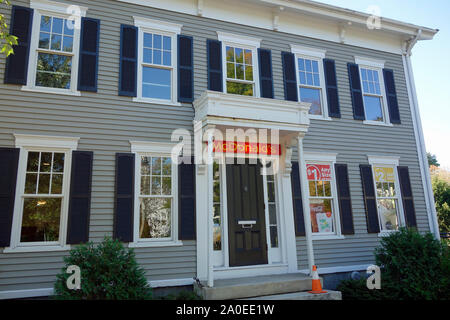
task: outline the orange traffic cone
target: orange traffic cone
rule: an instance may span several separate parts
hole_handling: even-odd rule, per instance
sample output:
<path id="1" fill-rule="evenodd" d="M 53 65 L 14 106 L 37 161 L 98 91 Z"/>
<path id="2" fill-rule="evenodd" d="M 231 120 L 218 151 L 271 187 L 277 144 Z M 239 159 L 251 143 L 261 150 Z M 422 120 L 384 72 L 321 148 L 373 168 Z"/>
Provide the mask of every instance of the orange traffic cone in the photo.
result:
<path id="1" fill-rule="evenodd" d="M 322 288 L 318 273 L 317 268 L 314 264 L 313 268 L 312 277 L 313 277 L 312 282 L 312 290 L 308 292 L 314 294 L 327 293 L 327 291 L 322 290 Z"/>

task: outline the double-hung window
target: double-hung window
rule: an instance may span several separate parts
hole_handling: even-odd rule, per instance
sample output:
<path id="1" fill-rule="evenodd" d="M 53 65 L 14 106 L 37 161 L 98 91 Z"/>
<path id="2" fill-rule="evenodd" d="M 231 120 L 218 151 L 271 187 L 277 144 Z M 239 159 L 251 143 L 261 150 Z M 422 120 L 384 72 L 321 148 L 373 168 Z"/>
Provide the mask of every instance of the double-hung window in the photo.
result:
<path id="1" fill-rule="evenodd" d="M 23 251 L 56 250 L 65 248 L 66 238 L 70 175 L 72 150 L 76 149 L 78 138 L 66 138 L 20 135 L 15 135 L 17 147 L 21 148 L 19 163 L 17 186 L 11 243 L 11 250 Z"/>
<path id="2" fill-rule="evenodd" d="M 177 166 L 172 160 L 171 154 L 172 144 L 168 144 L 145 142 L 132 142 L 132 150 L 136 156 L 136 177 L 135 181 L 136 189 L 134 229 L 134 245 L 139 246 L 166 245 L 176 244 L 178 238 L 177 179 L 178 172 Z"/>
<path id="3" fill-rule="evenodd" d="M 33 22 L 27 85 L 23 87 L 23 90 L 38 90 L 47 92 L 79 94 L 77 90 L 78 76 L 79 44 L 80 42 L 80 22 L 81 16 L 85 16 L 86 8 L 80 7 L 80 10 L 72 11 L 68 5 L 54 2 L 44 2 L 39 0 L 31 2 L 31 6 L 34 10 Z"/>
<path id="4" fill-rule="evenodd" d="M 321 237 L 338 236 L 341 234 L 339 220 L 339 208 L 337 200 L 337 195 L 334 168 L 336 154 L 327 154 L 305 153 L 306 165 L 306 176 L 308 184 L 308 195 L 309 199 L 311 224 L 312 232 L 314 237 Z"/>
<path id="5" fill-rule="evenodd" d="M 375 61 L 375 60 L 356 57 L 355 61 L 359 66 L 361 84 L 366 123 L 371 124 L 389 123 L 389 116 L 387 108 L 387 101 L 385 91 L 383 75 L 384 61 Z"/>
<path id="6" fill-rule="evenodd" d="M 382 232 L 396 231 L 403 224 L 402 205 L 400 199 L 400 194 L 398 178 L 397 174 L 398 158 L 385 158 L 369 157 L 369 162 L 372 166 L 374 185 L 376 193 L 377 208 L 379 220 L 380 230 Z"/>
<path id="7" fill-rule="evenodd" d="M 259 78 L 257 52 L 261 40 L 248 37 L 220 32 L 218 32 L 218 38 L 222 43 L 222 63 L 224 71 L 223 74 L 223 82 L 224 92 L 232 94 L 251 96 L 259 97 Z"/>
<path id="8" fill-rule="evenodd" d="M 296 70 L 299 98 L 301 102 L 311 103 L 309 114 L 318 119 L 328 118 L 327 96 L 326 94 L 323 61 L 326 51 L 319 49 L 301 47 L 296 45 L 291 45 L 291 50 L 296 56 Z"/>
<path id="9" fill-rule="evenodd" d="M 177 36 L 181 31 L 181 25 L 166 22 L 147 19 L 145 18 L 135 17 L 135 26 L 139 28 L 138 45 L 138 83 L 137 96 L 136 100 L 159 103 L 176 103 L 177 97 Z"/>

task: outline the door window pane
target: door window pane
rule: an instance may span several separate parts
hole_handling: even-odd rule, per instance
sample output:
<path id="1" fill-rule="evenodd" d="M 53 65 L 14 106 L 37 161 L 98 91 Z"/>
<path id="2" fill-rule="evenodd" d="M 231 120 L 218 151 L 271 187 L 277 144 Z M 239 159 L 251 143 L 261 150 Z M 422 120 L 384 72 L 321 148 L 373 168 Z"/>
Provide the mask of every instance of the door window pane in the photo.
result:
<path id="1" fill-rule="evenodd" d="M 218 163 L 214 161 L 213 166 L 213 246 L 214 250 L 218 251 L 222 250 L 222 228 L 221 223 L 222 219 L 221 214 L 221 188 L 220 171 L 220 167 Z"/>

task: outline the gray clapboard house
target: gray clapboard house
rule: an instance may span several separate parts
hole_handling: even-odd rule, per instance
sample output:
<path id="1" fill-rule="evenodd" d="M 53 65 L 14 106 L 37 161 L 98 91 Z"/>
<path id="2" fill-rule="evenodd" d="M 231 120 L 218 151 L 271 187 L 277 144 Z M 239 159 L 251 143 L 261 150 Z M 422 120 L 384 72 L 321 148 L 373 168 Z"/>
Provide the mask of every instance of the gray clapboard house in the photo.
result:
<path id="1" fill-rule="evenodd" d="M 170 0 L 111 0 L 81 1 L 12 0 L 12 7 L 0 8 L 19 43 L 10 57 L 0 59 L 0 161 L 0 299 L 51 295 L 55 279 L 70 248 L 87 241 L 99 242 L 108 234 L 134 248 L 153 288 L 192 285 L 194 276 L 209 288 L 226 279 L 289 274 L 308 274 L 315 264 L 322 276 L 365 270 L 373 261 L 373 251 L 381 238 L 403 226 L 417 227 L 419 231 L 439 235 L 410 58 L 415 42 L 434 38 L 436 30 L 305 0 Z"/>

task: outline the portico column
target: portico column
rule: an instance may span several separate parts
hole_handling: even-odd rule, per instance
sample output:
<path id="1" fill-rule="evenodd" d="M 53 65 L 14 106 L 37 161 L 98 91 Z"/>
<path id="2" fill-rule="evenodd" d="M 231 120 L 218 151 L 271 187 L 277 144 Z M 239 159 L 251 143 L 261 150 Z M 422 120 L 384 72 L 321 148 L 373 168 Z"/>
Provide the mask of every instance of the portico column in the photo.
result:
<path id="1" fill-rule="evenodd" d="M 312 273 L 312 266 L 315 264 L 314 259 L 312 236 L 311 220 L 310 215 L 310 211 L 309 196 L 308 198 L 309 191 L 308 182 L 306 176 L 306 164 L 304 156 L 303 143 L 303 135 L 298 135 L 298 148 L 299 168 L 300 184 L 302 196 L 304 222 L 305 226 L 305 231 L 307 251 L 309 272 Z"/>

